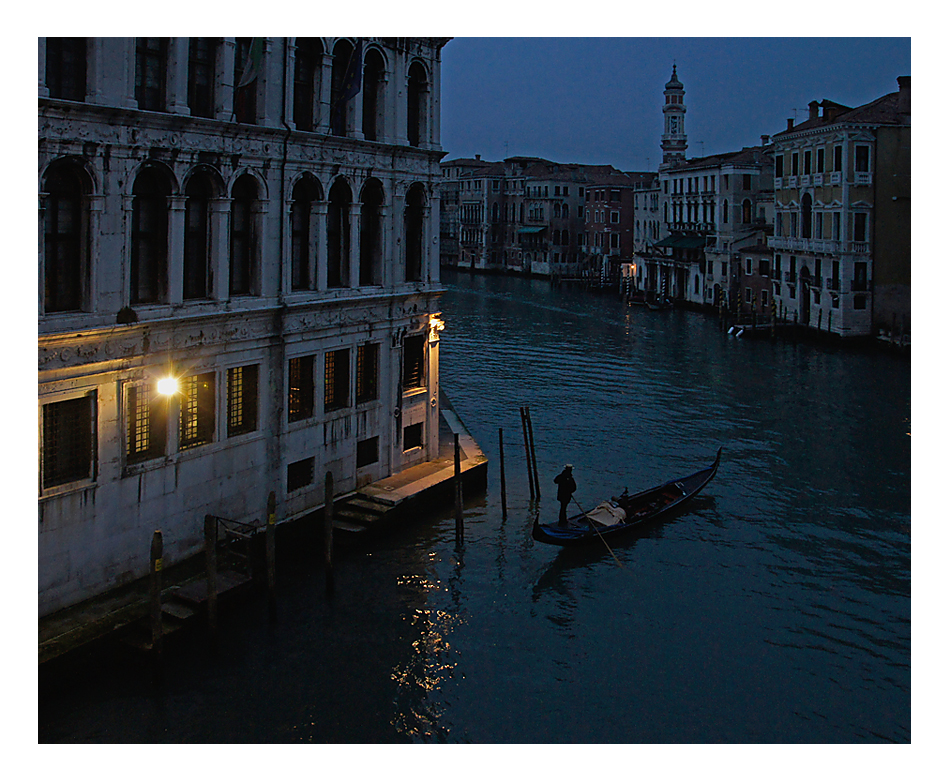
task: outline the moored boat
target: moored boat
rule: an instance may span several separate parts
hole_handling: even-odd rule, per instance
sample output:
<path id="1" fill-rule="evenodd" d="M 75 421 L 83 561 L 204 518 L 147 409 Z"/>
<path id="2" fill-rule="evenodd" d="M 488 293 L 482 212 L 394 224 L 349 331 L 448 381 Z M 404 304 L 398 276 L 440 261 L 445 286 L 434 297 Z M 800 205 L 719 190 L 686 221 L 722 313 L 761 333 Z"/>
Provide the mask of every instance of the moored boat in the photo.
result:
<path id="1" fill-rule="evenodd" d="M 721 446 L 712 464 L 690 475 L 675 479 L 632 495 L 624 493 L 601 503 L 592 510 L 583 512 L 568 518 L 567 524 L 533 522 L 532 537 L 539 542 L 567 546 L 583 544 L 600 538 L 611 537 L 635 527 L 640 527 L 672 513 L 681 507 L 703 489 L 715 475 L 719 465 L 722 451 Z"/>

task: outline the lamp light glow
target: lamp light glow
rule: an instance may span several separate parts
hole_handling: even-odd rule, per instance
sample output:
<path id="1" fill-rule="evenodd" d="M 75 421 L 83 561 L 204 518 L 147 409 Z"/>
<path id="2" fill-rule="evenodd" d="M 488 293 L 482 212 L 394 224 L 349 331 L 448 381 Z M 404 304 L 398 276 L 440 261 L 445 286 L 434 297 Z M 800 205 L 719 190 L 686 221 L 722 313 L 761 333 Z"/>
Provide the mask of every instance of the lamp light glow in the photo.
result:
<path id="1" fill-rule="evenodd" d="M 158 393 L 164 396 L 170 396 L 176 394 L 178 391 L 178 379 L 174 377 L 170 376 L 159 379 L 157 386 Z"/>

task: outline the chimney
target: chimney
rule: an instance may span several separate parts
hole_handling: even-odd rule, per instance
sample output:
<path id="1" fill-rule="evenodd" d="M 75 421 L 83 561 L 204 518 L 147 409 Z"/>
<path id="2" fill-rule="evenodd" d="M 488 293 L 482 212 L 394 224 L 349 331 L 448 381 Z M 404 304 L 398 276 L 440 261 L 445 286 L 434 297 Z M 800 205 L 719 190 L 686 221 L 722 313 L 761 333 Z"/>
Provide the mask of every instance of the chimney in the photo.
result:
<path id="1" fill-rule="evenodd" d="M 911 78 L 909 75 L 896 78 L 899 86 L 898 103 L 898 112 L 904 114 L 911 114 Z"/>
<path id="2" fill-rule="evenodd" d="M 768 146 L 770 142 L 770 136 L 765 134 L 764 133 L 761 137 L 762 147 Z"/>
<path id="3" fill-rule="evenodd" d="M 481 157 L 480 154 L 475 154 L 475 160 L 480 161 Z"/>
<path id="4" fill-rule="evenodd" d="M 793 129 L 794 125 L 794 119 L 792 118 L 788 118 L 787 121 L 787 131 L 791 131 Z"/>
<path id="5" fill-rule="evenodd" d="M 818 119 L 819 115 L 819 101 L 814 100 L 809 103 L 809 120 L 814 121 Z"/>

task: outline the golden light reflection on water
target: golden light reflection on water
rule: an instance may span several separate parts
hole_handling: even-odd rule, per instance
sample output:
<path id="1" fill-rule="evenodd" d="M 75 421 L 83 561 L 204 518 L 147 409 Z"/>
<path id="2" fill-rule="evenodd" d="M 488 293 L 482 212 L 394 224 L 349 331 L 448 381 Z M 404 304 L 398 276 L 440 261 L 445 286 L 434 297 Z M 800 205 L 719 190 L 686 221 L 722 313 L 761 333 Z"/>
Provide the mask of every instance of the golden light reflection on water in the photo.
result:
<path id="1" fill-rule="evenodd" d="M 410 738 L 423 739 L 445 735 L 449 730 L 443 725 L 444 701 L 441 690 L 456 673 L 458 656 L 450 641 L 450 637 L 464 622 L 458 615 L 441 609 L 429 608 L 416 608 L 408 618 L 411 629 L 411 652 L 408 659 L 397 664 L 390 675 L 397 687 L 396 710 L 392 723 L 395 729 Z M 404 577 L 399 580 L 401 584 L 410 584 L 430 590 L 444 589 L 439 583 L 417 575 Z"/>

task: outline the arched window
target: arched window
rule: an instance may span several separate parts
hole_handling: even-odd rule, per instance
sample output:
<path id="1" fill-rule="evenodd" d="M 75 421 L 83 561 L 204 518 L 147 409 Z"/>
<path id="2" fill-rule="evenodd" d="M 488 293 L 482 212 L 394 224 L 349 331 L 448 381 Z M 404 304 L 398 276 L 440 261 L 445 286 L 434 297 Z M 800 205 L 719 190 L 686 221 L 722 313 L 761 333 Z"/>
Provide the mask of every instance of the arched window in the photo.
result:
<path id="1" fill-rule="evenodd" d="M 426 123 L 426 102 L 428 91 L 427 75 L 424 68 L 419 62 L 414 62 L 409 69 L 407 101 L 407 136 L 409 145 L 416 147 L 420 146 L 425 137 Z"/>
<path id="2" fill-rule="evenodd" d="M 183 267 L 183 299 L 187 300 L 208 298 L 210 289 L 210 275 L 211 267 L 210 254 L 211 242 L 210 231 L 211 223 L 210 216 L 211 200 L 215 192 L 209 176 L 206 172 L 197 172 L 189 180 L 186 187 L 185 218 L 185 233 Z"/>
<path id="3" fill-rule="evenodd" d="M 748 224 L 752 222 L 752 205 L 751 200 L 745 199 L 742 203 L 742 224 Z"/>
<path id="4" fill-rule="evenodd" d="M 322 46 L 318 39 L 303 38 L 298 40 L 295 54 L 293 108 L 295 126 L 297 130 L 314 131 L 314 107 L 319 94 L 319 77 L 322 70 Z"/>
<path id="5" fill-rule="evenodd" d="M 361 84 L 362 62 L 361 45 L 359 41 L 355 47 L 347 41 L 338 41 L 333 50 L 333 61 L 331 75 L 331 92 L 330 125 L 331 135 L 346 136 L 349 128 L 349 102 L 359 92 Z"/>
<path id="6" fill-rule="evenodd" d="M 48 37 L 46 41 L 46 84 L 51 98 L 79 101 L 84 101 L 86 96 L 87 52 L 86 38 Z"/>
<path id="7" fill-rule="evenodd" d="M 45 189 L 46 195 L 44 217 L 44 309 L 46 313 L 75 311 L 82 310 L 88 264 L 86 247 L 88 231 L 84 194 L 83 177 L 75 166 L 66 163 L 52 166 L 46 178 Z"/>
<path id="8" fill-rule="evenodd" d="M 168 47 L 166 38 L 136 38 L 135 80 L 135 95 L 139 109 L 151 111 L 165 111 L 166 77 L 168 70 Z"/>
<path id="9" fill-rule="evenodd" d="M 311 177 L 307 176 L 298 181 L 293 190 L 291 212 L 291 290 L 305 290 L 313 287 L 313 277 L 314 261 L 312 252 L 315 227 L 312 215 L 313 204 L 320 199 L 319 185 Z"/>
<path id="10" fill-rule="evenodd" d="M 385 67 L 383 59 L 379 51 L 372 49 L 367 52 L 365 57 L 362 88 L 363 100 L 363 130 L 364 140 L 377 141 L 382 139 L 384 111 L 383 100 L 384 73 Z"/>
<path id="11" fill-rule="evenodd" d="M 166 299 L 167 283 L 168 232 L 168 199 L 170 192 L 166 178 L 154 168 L 145 168 L 136 178 L 133 188 L 132 213 L 132 237 L 130 276 L 130 300 L 132 304 L 153 303 Z"/>
<path id="12" fill-rule="evenodd" d="M 812 216 L 812 197 L 807 192 L 802 196 L 801 205 L 801 234 L 802 238 L 811 238 L 813 221 Z"/>
<path id="13" fill-rule="evenodd" d="M 215 103 L 216 64 L 218 44 L 216 38 L 189 38 L 188 103 L 192 116 L 197 116 L 210 118 L 214 117 Z"/>
<path id="14" fill-rule="evenodd" d="M 380 285 L 382 281 L 382 220 L 383 190 L 378 180 L 370 179 L 363 188 L 361 202 L 360 239 L 360 267 L 359 282 L 361 286 L 370 285 Z"/>
<path id="15" fill-rule="evenodd" d="M 337 179 L 329 193 L 327 217 L 327 283 L 329 287 L 349 287 L 350 232 L 350 207 L 352 200 L 350 188 L 343 179 Z"/>
<path id="16" fill-rule="evenodd" d="M 235 183 L 232 189 L 230 240 L 229 295 L 250 295 L 253 289 L 254 279 L 254 266 L 257 254 L 257 238 L 254 223 L 255 204 L 258 198 L 258 184 L 254 177 L 249 174 L 243 174 Z"/>
<path id="17" fill-rule="evenodd" d="M 405 246 L 406 282 L 418 282 L 422 280 L 424 239 L 424 217 L 425 195 L 422 185 L 416 184 L 411 187 L 407 193 L 404 226 L 405 224 Z"/>

